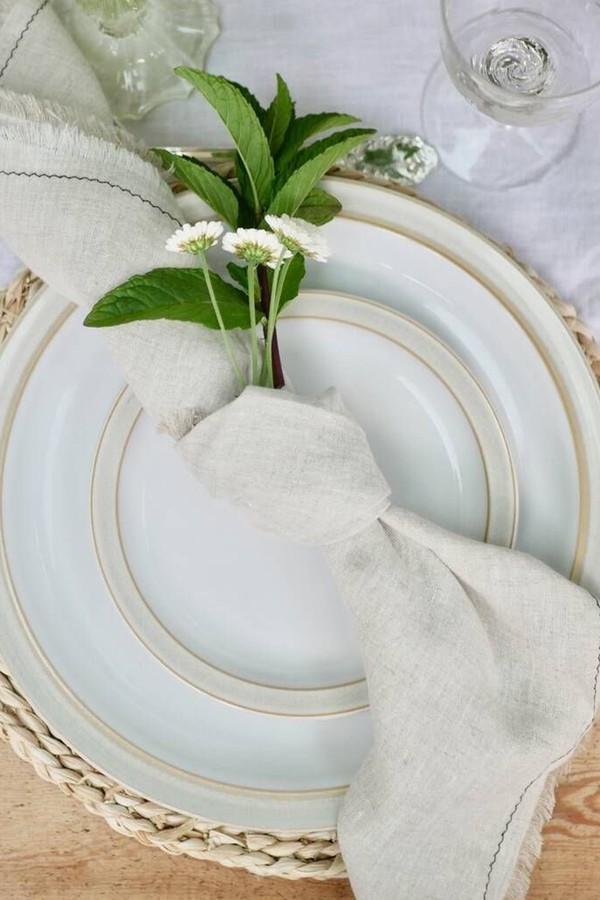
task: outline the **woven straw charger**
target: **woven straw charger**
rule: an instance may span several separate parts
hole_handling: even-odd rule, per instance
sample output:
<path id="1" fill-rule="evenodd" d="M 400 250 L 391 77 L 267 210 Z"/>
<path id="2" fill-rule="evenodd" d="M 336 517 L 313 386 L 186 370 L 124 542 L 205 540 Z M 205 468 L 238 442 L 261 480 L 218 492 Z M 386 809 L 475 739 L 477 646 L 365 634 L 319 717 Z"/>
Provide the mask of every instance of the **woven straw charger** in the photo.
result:
<path id="1" fill-rule="evenodd" d="M 159 805 L 136 794 L 96 768 L 50 729 L 13 682 L 0 658 L 0 734 L 10 745 L 17 756 L 32 765 L 39 777 L 53 784 L 82 803 L 89 812 L 102 817 L 113 829 L 148 846 L 158 847 L 173 855 L 184 854 L 200 860 L 215 861 L 230 867 L 242 867 L 257 875 L 318 879 L 345 878 L 346 872 L 334 832 L 270 834 L 241 830 L 189 816 Z M 44 285 L 32 272 L 26 271 L 19 274 L 9 286 L 0 292 L 0 344 L 6 342 L 20 316 Z M 574 334 L 596 377 L 600 383 L 600 349 L 591 332 L 578 318 L 574 306 L 563 302 L 530 268 L 523 267 L 550 303 L 561 315 L 566 327 Z M 498 246 L 500 253 L 511 255 L 510 250 Z M 348 177 L 360 177 L 349 173 L 342 173 Z"/>

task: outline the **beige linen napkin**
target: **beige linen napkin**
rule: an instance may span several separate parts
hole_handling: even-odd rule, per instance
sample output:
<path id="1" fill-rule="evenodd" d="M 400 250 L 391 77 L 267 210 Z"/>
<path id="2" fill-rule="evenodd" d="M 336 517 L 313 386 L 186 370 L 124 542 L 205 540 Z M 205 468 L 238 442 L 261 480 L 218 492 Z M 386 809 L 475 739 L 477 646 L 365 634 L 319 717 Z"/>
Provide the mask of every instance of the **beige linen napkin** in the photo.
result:
<path id="1" fill-rule="evenodd" d="M 568 760 L 594 721 L 600 660 L 600 614 L 596 600 L 531 557 L 463 539 L 390 505 L 389 491 L 359 426 L 348 415 L 334 389 L 317 399 L 250 387 L 235 399 L 235 387 L 218 335 L 191 324 L 159 322 L 136 323 L 106 332 L 114 356 L 148 413 L 177 438 L 177 451 L 215 496 L 229 499 L 256 524 L 291 540 L 320 543 L 353 616 L 364 659 L 374 723 L 374 746 L 343 803 L 339 821 L 340 842 L 358 900 L 498 900 L 525 897 L 529 868 L 539 849 L 541 826 L 552 808 L 554 775 Z M 0 0 L 0 234 L 34 271 L 72 300 L 87 305 L 129 275 L 175 261 L 161 249 L 180 213 L 158 170 L 113 123 L 92 75 L 56 21 L 47 2 Z M 244 335 L 235 336 L 240 355 L 245 345 Z"/>

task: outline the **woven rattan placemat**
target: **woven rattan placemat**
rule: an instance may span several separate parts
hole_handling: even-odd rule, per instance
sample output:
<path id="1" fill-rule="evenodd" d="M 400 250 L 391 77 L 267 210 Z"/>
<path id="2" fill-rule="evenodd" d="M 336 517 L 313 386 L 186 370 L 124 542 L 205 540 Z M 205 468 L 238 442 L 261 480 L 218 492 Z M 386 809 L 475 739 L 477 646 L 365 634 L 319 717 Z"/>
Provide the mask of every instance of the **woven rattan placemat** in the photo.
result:
<path id="1" fill-rule="evenodd" d="M 205 821 L 173 811 L 135 794 L 95 768 L 52 732 L 14 684 L 0 659 L 0 736 L 9 743 L 16 755 L 33 766 L 39 777 L 52 783 L 81 802 L 89 812 L 102 817 L 114 829 L 146 846 L 157 847 L 173 855 L 185 854 L 199 860 L 216 861 L 231 867 L 242 867 L 257 875 L 318 879 L 343 878 L 346 874 L 335 833 L 331 831 L 306 834 L 272 834 L 244 831 Z M 25 270 L 0 295 L 0 344 L 7 340 L 20 315 L 35 298 L 43 284 L 35 275 Z M 521 266 L 560 314 L 577 341 L 600 383 L 600 349 L 590 329 L 578 319 L 575 307 L 563 302 L 529 267 Z M 513 256 L 508 248 L 498 248 L 504 253 Z"/>

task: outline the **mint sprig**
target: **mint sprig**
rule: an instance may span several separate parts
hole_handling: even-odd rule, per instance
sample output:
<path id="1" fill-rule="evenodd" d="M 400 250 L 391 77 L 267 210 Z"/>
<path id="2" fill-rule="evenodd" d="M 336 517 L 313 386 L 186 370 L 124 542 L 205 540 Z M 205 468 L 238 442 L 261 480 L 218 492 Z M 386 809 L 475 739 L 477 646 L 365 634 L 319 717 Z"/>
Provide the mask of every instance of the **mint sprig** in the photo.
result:
<path id="1" fill-rule="evenodd" d="M 211 105 L 227 129 L 235 148 L 235 174 L 229 181 L 200 161 L 159 148 L 154 151 L 169 171 L 199 197 L 231 228 L 261 228 L 266 214 L 294 216 L 320 226 L 334 218 L 341 210 L 340 202 L 317 184 L 337 161 L 374 132 L 370 129 L 345 127 L 359 122 L 353 115 L 328 111 L 297 117 L 291 93 L 284 79 L 277 74 L 277 93 L 266 110 L 248 88 L 223 77 L 185 66 L 176 69 Z M 174 319 L 196 323 L 212 329 L 254 329 L 256 321 L 270 321 L 265 340 L 273 355 L 266 363 L 276 387 L 284 384 L 273 317 L 269 320 L 271 289 L 275 288 L 278 311 L 298 294 L 305 271 L 304 259 L 299 255 L 286 264 L 278 285 L 273 285 L 272 275 L 261 265 L 253 272 L 232 263 L 227 270 L 235 285 L 210 272 L 203 257 L 204 270 L 163 267 L 131 278 L 98 300 L 84 322 L 89 327 L 108 327 L 143 319 Z"/>
<path id="2" fill-rule="evenodd" d="M 268 202 L 274 177 L 274 165 L 268 141 L 255 108 L 240 87 L 222 77 L 186 67 L 177 67 L 176 73 L 191 83 L 193 87 L 201 93 L 218 114 L 231 136 L 251 188 L 254 212 L 258 215 L 263 207 Z"/>

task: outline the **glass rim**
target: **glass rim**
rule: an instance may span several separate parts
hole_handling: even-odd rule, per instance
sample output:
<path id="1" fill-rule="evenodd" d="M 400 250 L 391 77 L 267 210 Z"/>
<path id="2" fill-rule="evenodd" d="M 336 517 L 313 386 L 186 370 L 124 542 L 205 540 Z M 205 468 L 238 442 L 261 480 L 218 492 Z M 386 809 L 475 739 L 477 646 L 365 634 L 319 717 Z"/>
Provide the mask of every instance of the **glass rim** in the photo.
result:
<path id="1" fill-rule="evenodd" d="M 448 9 L 452 0 L 439 0 L 441 23 L 445 38 L 451 46 L 453 50 L 465 64 L 469 71 L 470 76 L 489 92 L 490 88 L 499 98 L 508 96 L 525 100 L 530 99 L 548 105 L 576 98 L 583 98 L 592 94 L 600 88 L 600 78 L 582 89 L 565 93 L 548 95 L 530 95 L 513 93 L 500 86 L 493 83 L 480 75 L 473 69 L 470 62 L 464 55 L 455 40 L 448 19 Z"/>

